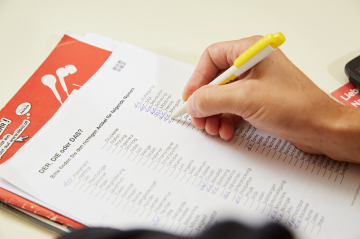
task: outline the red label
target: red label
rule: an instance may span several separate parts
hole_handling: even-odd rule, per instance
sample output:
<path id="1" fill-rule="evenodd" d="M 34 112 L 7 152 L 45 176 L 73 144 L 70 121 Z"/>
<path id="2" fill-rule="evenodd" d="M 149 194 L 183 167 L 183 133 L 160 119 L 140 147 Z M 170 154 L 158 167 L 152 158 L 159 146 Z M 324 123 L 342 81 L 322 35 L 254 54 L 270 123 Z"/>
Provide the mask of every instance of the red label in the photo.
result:
<path id="1" fill-rule="evenodd" d="M 344 104 L 348 106 L 353 107 L 360 108 L 360 92 L 354 85 L 349 82 L 338 89 L 331 93 L 332 96 Z"/>

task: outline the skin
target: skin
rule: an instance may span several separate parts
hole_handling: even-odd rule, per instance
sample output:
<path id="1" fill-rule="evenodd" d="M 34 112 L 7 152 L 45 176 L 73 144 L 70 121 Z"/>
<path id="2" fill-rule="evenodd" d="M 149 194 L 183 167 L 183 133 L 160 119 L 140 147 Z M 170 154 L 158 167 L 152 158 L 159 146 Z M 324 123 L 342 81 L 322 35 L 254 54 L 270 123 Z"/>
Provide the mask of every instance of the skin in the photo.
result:
<path id="1" fill-rule="evenodd" d="M 240 120 L 244 119 L 256 127 L 289 140 L 294 146 L 306 152 L 316 154 L 323 154 L 337 160 L 360 163 L 360 110 L 342 105 L 332 99 L 320 89 L 284 55 L 282 51 L 278 49 L 232 83 L 223 86 L 207 85 L 209 83 L 225 70 L 232 66 L 235 59 L 243 52 L 261 38 L 261 36 L 255 36 L 241 40 L 217 43 L 208 47 L 203 54 L 193 74 L 185 86 L 183 93 L 183 99 L 186 103 L 187 112 L 192 116 L 192 122 L 197 128 L 206 130 L 211 135 L 219 135 L 224 139 L 230 139 L 233 135 L 234 127 Z"/>

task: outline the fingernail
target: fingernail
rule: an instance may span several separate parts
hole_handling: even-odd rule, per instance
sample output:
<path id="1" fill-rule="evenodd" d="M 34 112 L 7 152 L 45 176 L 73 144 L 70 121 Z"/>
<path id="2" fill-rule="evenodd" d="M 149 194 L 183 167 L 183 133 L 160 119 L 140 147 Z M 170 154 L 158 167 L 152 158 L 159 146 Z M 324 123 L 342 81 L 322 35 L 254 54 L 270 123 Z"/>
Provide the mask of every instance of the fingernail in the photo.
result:
<path id="1" fill-rule="evenodd" d="M 186 105 L 186 109 L 188 114 L 192 116 L 196 116 L 196 113 L 194 107 L 194 98 L 192 94 L 188 99 Z"/>

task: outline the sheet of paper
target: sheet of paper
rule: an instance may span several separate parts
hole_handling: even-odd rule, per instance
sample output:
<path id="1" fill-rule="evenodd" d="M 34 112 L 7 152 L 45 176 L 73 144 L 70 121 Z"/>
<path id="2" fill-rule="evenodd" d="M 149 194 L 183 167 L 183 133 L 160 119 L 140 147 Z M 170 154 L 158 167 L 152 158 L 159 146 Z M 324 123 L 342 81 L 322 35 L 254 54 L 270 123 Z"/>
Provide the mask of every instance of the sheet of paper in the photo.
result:
<path id="1" fill-rule="evenodd" d="M 289 228 L 300 238 L 348 238 L 360 235 L 358 225 L 360 204 L 357 198 L 360 190 L 360 166 L 336 161 L 323 156 L 308 155 L 294 148 L 288 141 L 257 129 L 245 122 L 239 124 L 232 139 L 225 141 L 216 136 L 211 136 L 193 127 L 188 116 L 176 121 L 169 119 L 172 111 L 183 101 L 179 98 L 185 83 L 193 71 L 193 67 L 123 43 L 109 58 L 99 71 L 55 115 L 13 158 L 0 167 L 2 177 L 31 195 L 89 226 L 109 226 L 126 229 L 139 227 L 166 231 L 183 235 L 196 235 L 219 221 L 227 219 L 238 220 L 247 224 L 256 225 L 271 221 L 277 221 Z"/>
<path id="2" fill-rule="evenodd" d="M 79 41 L 101 48 L 105 50 L 112 51 L 121 43 L 101 36 L 97 34 L 90 33 L 86 33 L 84 36 L 80 36 L 69 31 L 65 31 L 67 32 L 65 34 Z"/>
<path id="3" fill-rule="evenodd" d="M 107 48 L 111 51 L 115 50 L 119 45 L 120 47 L 121 42 L 114 40 L 98 34 L 94 33 L 86 33 L 83 37 L 84 40 L 88 43 L 95 46 L 107 46 Z"/>

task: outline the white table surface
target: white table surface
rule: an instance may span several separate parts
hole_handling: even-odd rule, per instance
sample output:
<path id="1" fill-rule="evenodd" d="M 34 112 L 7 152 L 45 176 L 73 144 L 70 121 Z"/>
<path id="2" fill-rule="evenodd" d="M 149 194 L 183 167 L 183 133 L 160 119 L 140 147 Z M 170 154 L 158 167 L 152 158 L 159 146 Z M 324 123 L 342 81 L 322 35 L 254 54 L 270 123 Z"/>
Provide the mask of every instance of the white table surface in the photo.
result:
<path id="1" fill-rule="evenodd" d="M 343 69 L 347 62 L 360 54 L 360 1 L 352 0 L 305 0 L 301 1 L 283 0 L 274 1 L 262 0 L 253 1 L 237 0 L 184 0 L 180 1 L 170 0 L 104 0 L 100 1 L 86 0 L 64 0 L 60 1 L 40 0 L 0 0 L 0 107 L 4 106 L 44 60 L 67 30 L 80 35 L 90 32 L 97 33 L 119 41 L 123 41 L 154 52 L 191 64 L 196 64 L 205 48 L 211 44 L 217 42 L 238 39 L 258 34 L 264 35 L 281 31 L 287 39 L 281 48 L 289 58 L 325 92 L 330 93 L 348 81 Z M 0 238 L 55 238 L 55 236 L 7 213 L 0 209 Z"/>

